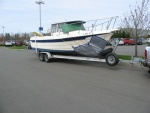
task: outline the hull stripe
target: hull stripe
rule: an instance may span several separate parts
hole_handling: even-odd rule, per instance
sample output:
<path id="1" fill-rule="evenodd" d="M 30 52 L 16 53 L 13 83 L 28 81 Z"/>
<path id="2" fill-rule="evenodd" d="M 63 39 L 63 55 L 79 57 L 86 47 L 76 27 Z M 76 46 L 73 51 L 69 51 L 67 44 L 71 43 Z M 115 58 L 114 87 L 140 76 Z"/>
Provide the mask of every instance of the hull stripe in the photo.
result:
<path id="1" fill-rule="evenodd" d="M 36 40 L 37 43 L 47 43 L 52 42 L 50 43 L 60 42 L 69 41 L 82 40 L 87 39 L 85 38 L 89 37 L 93 35 L 89 35 L 87 36 L 73 37 L 66 38 L 58 39 L 52 39 L 40 40 Z M 29 41 L 35 42 L 35 40 L 31 40 Z M 100 34 L 103 35 L 104 35 L 104 34 Z M 106 34 L 108 33 L 104 33 Z"/>
<path id="2" fill-rule="evenodd" d="M 40 40 L 36 40 L 37 43 L 47 43 L 52 42 L 50 43 L 60 42 L 69 41 L 82 40 L 86 38 L 87 37 L 76 37 L 74 38 L 70 38 L 58 39 L 54 39 Z M 29 41 L 35 42 L 35 40 L 31 40 Z"/>

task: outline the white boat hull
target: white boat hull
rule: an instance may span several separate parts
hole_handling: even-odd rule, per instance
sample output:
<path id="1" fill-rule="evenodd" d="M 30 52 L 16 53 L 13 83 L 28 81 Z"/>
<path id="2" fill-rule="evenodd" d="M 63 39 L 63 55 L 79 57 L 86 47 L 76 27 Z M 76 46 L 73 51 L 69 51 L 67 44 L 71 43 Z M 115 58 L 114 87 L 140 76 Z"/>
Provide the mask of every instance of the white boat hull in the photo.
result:
<path id="1" fill-rule="evenodd" d="M 74 51 L 74 47 L 78 47 L 80 45 L 86 44 L 91 40 L 92 36 L 90 35 L 86 35 L 70 37 L 68 37 L 72 35 L 68 35 L 64 38 L 63 39 L 64 35 L 60 35 L 58 36 L 49 36 L 37 37 L 39 36 L 31 37 L 30 41 L 32 49 L 36 49 L 40 51 L 58 52 L 72 52 Z M 102 38 L 106 40 L 109 40 L 113 33 L 107 33 L 105 34 L 98 34 L 97 36 Z"/>

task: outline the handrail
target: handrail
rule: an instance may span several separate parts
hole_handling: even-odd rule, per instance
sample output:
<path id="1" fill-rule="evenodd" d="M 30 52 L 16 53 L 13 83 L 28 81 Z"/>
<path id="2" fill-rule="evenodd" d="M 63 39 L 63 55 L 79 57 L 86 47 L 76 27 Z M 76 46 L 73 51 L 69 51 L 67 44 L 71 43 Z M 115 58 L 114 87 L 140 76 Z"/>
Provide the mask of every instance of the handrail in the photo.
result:
<path id="1" fill-rule="evenodd" d="M 119 18 L 119 16 L 116 16 L 112 17 L 104 18 L 91 20 L 86 21 L 86 22 L 98 20 L 104 20 L 114 18 Z"/>
<path id="2" fill-rule="evenodd" d="M 104 19 L 96 19 L 96 20 L 91 20 L 86 22 L 95 21 L 95 23 L 98 23 L 98 20 L 106 20 L 106 21 L 100 23 L 100 24 L 93 24 L 90 26 L 89 27 L 84 27 L 87 28 L 89 30 L 91 28 L 91 31 L 93 31 L 95 27 L 95 31 L 98 26 L 101 26 L 101 30 L 103 30 L 105 26 L 105 30 L 108 30 L 110 28 L 110 26 L 112 27 L 112 30 L 114 27 L 116 22 L 116 20 L 118 18 L 118 16 L 115 17 L 105 18 Z M 113 22 L 113 25 L 111 26 L 111 24 Z M 109 20 L 106 20 L 106 19 L 109 19 Z M 93 26 L 95 26 L 93 27 Z M 94 22 L 93 22 L 94 23 Z M 107 25 L 106 25 L 107 24 Z"/>

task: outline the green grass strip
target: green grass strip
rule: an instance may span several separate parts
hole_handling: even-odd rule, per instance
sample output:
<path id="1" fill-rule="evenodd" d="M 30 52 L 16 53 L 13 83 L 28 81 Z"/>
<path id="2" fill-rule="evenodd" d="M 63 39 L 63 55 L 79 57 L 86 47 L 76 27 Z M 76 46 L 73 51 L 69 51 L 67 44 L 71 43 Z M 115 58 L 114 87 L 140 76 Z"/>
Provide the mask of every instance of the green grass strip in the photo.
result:
<path id="1" fill-rule="evenodd" d="M 0 44 L 0 46 L 5 46 L 5 44 Z"/>
<path id="2" fill-rule="evenodd" d="M 27 47 L 25 46 L 11 46 L 7 48 L 14 49 L 27 49 Z"/>
<path id="3" fill-rule="evenodd" d="M 131 60 L 131 56 L 127 55 L 118 55 L 119 59 L 127 60 Z"/>

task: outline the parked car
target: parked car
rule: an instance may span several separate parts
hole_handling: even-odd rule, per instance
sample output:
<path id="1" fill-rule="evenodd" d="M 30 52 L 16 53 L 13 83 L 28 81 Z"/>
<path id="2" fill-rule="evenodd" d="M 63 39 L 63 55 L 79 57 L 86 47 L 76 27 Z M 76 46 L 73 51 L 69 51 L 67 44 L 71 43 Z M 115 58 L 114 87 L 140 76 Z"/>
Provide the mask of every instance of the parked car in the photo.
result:
<path id="1" fill-rule="evenodd" d="M 148 44 L 150 44 L 150 38 L 148 38 L 147 41 Z"/>
<path id="2" fill-rule="evenodd" d="M 142 44 L 144 44 L 148 43 L 148 39 L 146 38 L 139 38 L 142 40 Z"/>
<path id="3" fill-rule="evenodd" d="M 15 45 L 18 46 L 22 46 L 23 44 L 23 42 L 19 40 L 16 40 Z"/>
<path id="4" fill-rule="evenodd" d="M 123 46 L 124 44 L 124 42 L 122 38 L 121 38 L 119 42 L 120 43 L 118 44 Z"/>
<path id="5" fill-rule="evenodd" d="M 15 45 L 15 40 L 11 40 L 12 45 Z"/>
<path id="6" fill-rule="evenodd" d="M 140 38 L 137 40 L 137 45 L 142 45 L 143 44 L 142 40 L 144 39 Z"/>
<path id="7" fill-rule="evenodd" d="M 125 38 L 123 39 L 124 45 L 134 45 L 135 44 L 135 40 L 133 39 L 127 38 Z"/>
<path id="8" fill-rule="evenodd" d="M 116 43 L 117 41 L 118 40 L 119 40 L 119 44 L 117 45 L 124 45 L 123 38 L 115 38 L 111 39 L 111 41 L 112 42 Z"/>
<path id="9" fill-rule="evenodd" d="M 13 45 L 11 41 L 12 40 L 8 40 L 6 41 L 5 42 L 5 46 L 12 46 Z"/>
<path id="10" fill-rule="evenodd" d="M 148 43 L 147 39 L 146 39 L 142 41 L 143 44 L 147 44 Z"/>
<path id="11" fill-rule="evenodd" d="M 25 40 L 23 41 L 24 45 L 28 46 L 29 42 L 29 40 Z"/>

